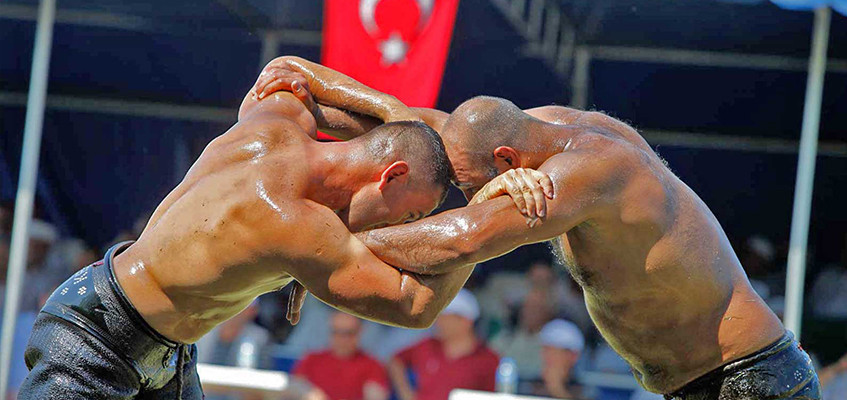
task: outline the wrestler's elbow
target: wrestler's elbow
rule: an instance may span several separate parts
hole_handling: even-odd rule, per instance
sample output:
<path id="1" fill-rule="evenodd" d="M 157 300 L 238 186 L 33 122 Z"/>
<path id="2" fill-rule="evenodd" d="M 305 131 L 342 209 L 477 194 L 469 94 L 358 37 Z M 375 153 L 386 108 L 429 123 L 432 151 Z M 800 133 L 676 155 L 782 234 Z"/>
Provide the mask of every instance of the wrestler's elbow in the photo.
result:
<path id="1" fill-rule="evenodd" d="M 420 277 L 404 272 L 401 283 L 401 291 L 409 291 L 404 293 L 404 297 L 399 314 L 402 316 L 402 323 L 404 327 L 414 329 L 425 329 L 430 327 L 434 322 L 442 307 L 439 306 L 435 293 L 428 287 L 420 283 Z"/>

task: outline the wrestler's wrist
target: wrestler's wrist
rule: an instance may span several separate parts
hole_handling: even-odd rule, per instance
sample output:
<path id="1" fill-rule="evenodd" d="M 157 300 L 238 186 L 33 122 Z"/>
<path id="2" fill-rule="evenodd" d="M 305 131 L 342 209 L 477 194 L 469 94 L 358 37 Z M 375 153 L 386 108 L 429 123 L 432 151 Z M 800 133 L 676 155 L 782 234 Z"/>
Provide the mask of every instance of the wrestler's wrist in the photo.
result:
<path id="1" fill-rule="evenodd" d="M 386 123 L 401 121 L 422 121 L 419 115 L 395 97 L 391 95 L 384 95 L 384 105 L 377 116 L 379 118 Z"/>

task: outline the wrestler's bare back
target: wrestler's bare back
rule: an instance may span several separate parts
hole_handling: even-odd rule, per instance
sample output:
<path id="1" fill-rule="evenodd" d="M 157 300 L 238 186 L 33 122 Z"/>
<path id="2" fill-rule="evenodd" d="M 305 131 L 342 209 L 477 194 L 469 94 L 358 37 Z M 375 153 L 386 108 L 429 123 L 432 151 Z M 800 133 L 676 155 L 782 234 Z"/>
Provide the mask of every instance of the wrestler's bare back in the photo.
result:
<path id="1" fill-rule="evenodd" d="M 624 124 L 596 113 L 579 113 L 586 121 L 586 133 L 575 137 L 565 153 L 585 147 L 625 146 L 626 168 L 631 169 L 627 184 L 620 192 L 616 209 L 600 214 L 568 231 L 552 244 L 576 281 L 583 287 L 586 303 L 592 319 L 611 346 L 629 362 L 646 388 L 666 393 L 723 364 L 760 349 L 777 340 L 783 332 L 780 322 L 750 286 L 735 254 L 719 223 L 701 199 L 669 170 L 636 132 Z M 580 121 L 554 111 L 539 110 L 534 116 L 549 122 L 581 125 Z M 557 163 L 556 156 L 547 162 Z"/>
<path id="2" fill-rule="evenodd" d="M 285 270 L 285 250 L 296 245 L 291 234 L 293 214 L 306 212 L 302 190 L 307 168 L 301 161 L 304 141 L 308 140 L 307 134 L 292 121 L 281 118 L 271 121 L 240 123 L 211 142 L 183 180 L 159 205 L 138 241 L 115 259 L 116 274 L 119 282 L 139 311 L 154 328 L 167 337 L 191 342 L 219 323 L 238 313 L 258 295 L 283 287 L 293 279 Z"/>
<path id="3" fill-rule="evenodd" d="M 322 190 L 325 179 L 348 180 L 344 171 L 332 176 L 318 174 L 321 157 L 312 157 L 320 146 L 345 146 L 341 144 L 322 144 L 315 142 L 316 124 L 311 112 L 289 93 L 278 93 L 259 102 L 245 100 L 248 117 L 211 142 L 183 180 L 159 205 L 137 242 L 114 259 L 116 278 L 132 304 L 151 327 L 169 339 L 191 344 L 215 326 L 240 312 L 258 295 L 281 288 L 296 279 L 318 298 L 344 311 L 380 322 L 414 328 L 427 327 L 464 284 L 473 269 L 473 265 L 439 276 L 421 276 L 395 269 L 375 256 L 351 233 L 338 213 L 345 207 L 334 190 Z"/>

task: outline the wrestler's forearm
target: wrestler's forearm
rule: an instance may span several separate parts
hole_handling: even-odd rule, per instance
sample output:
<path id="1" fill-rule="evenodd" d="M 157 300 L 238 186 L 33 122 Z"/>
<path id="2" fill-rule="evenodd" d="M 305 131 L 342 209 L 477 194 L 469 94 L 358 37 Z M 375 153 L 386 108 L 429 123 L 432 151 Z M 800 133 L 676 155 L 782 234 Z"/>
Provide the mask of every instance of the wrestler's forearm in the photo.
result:
<path id="1" fill-rule="evenodd" d="M 395 97 L 370 88 L 343 74 L 323 66 L 295 56 L 282 56 L 270 62 L 273 63 L 284 63 L 290 68 L 303 74 L 307 79 L 309 86 L 309 90 L 317 102 L 323 104 L 365 115 L 375 117 L 384 122 L 407 120 L 420 120 L 417 115 Z"/>
<path id="2" fill-rule="evenodd" d="M 521 245 L 534 242 L 547 234 L 548 228 L 541 232 L 543 225 L 538 227 L 539 235 L 528 235 L 524 233 L 529 229 L 509 197 L 499 197 L 482 203 L 452 210 L 411 223 L 358 233 L 357 237 L 378 257 L 387 263 L 403 270 L 426 275 L 437 275 L 500 256 Z"/>
<path id="3" fill-rule="evenodd" d="M 368 132 L 372 129 L 384 123 L 377 118 L 345 110 L 318 103 L 320 111 L 316 117 L 317 125 L 319 130 L 341 140 L 348 140 L 362 135 Z M 414 107 L 410 109 L 425 123 L 440 133 L 448 114 L 439 110 Z"/>
<path id="4" fill-rule="evenodd" d="M 383 124 L 383 121 L 373 117 L 339 109 L 328 105 L 318 104 L 319 112 L 316 118 L 317 126 L 319 130 L 338 139 L 345 140 L 349 140 L 365 134 L 377 126 Z"/>
<path id="5" fill-rule="evenodd" d="M 436 109 L 416 107 L 411 107 L 411 110 L 416 113 L 421 120 L 440 134 L 446 121 L 450 114 Z"/>

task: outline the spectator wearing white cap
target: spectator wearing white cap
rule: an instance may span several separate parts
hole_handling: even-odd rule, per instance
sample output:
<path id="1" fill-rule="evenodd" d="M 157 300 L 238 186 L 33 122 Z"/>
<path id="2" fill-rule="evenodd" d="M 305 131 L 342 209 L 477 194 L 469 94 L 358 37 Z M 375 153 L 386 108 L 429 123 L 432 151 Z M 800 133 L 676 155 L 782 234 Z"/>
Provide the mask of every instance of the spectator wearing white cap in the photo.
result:
<path id="1" fill-rule="evenodd" d="M 518 315 L 518 324 L 514 330 L 505 329 L 490 341 L 491 346 L 502 356 L 511 358 L 515 360 L 520 380 L 538 380 L 541 375 L 541 361 L 540 356 L 541 344 L 539 338 L 539 334 L 544 325 L 554 317 L 553 301 L 552 296 L 548 291 L 533 288 L 525 296 Z"/>
<path id="2" fill-rule="evenodd" d="M 475 336 L 474 323 L 479 316 L 479 306 L 473 294 L 463 289 L 445 309 L 436 320 L 435 337 L 426 339 L 400 352 L 391 359 L 388 366 L 389 375 L 401 400 L 447 400 L 451 390 L 458 388 L 487 391 L 494 391 L 496 370 L 499 362 L 499 357 Z M 417 388 L 413 388 L 407 375 L 408 369 L 416 376 Z"/>
<path id="3" fill-rule="evenodd" d="M 584 348 L 585 344 L 583 335 L 577 326 L 571 322 L 561 319 L 556 319 L 547 323 L 540 331 L 539 338 L 541 343 L 542 375 L 543 386 L 534 394 L 555 398 L 572 399 L 579 399 L 581 390 L 572 381 L 572 372 Z"/>

